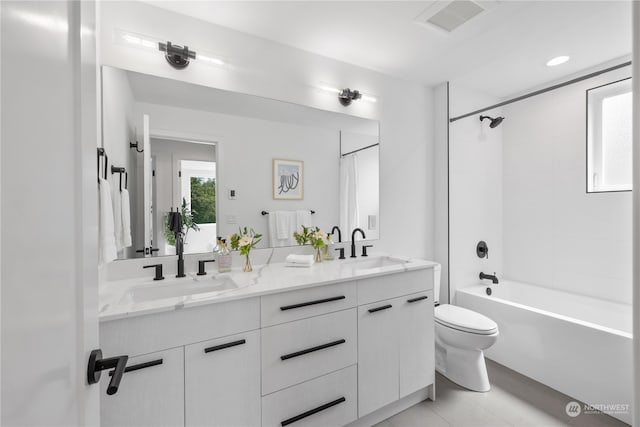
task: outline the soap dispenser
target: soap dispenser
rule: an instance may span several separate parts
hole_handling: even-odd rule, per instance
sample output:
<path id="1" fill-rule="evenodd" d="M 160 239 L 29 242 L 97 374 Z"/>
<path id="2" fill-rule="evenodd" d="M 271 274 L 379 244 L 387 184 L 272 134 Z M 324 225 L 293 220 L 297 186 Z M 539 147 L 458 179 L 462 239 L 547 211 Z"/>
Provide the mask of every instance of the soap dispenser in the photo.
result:
<path id="1" fill-rule="evenodd" d="M 218 255 L 218 260 L 217 262 L 218 270 L 220 273 L 231 272 L 232 258 L 231 252 L 227 246 L 226 239 L 222 239 L 221 244 L 221 249 Z"/>

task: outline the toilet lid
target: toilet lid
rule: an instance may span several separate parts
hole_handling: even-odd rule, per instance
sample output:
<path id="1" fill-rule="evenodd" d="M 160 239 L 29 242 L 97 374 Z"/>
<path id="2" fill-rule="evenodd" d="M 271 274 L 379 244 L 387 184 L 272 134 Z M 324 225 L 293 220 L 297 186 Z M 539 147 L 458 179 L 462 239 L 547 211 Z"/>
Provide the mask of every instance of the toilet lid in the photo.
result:
<path id="1" fill-rule="evenodd" d="M 457 306 L 446 304 L 435 307 L 434 320 L 442 325 L 466 332 L 485 335 L 489 335 L 497 332 L 498 328 L 496 323 L 489 318 L 479 313 Z"/>

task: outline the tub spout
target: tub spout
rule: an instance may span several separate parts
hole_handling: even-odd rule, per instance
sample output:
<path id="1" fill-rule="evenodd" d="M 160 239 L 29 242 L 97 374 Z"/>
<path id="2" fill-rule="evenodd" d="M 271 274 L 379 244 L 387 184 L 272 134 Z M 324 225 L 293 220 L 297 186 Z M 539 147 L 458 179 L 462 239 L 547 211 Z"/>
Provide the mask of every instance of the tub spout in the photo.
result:
<path id="1" fill-rule="evenodd" d="M 484 272 L 480 272 L 479 277 L 481 280 L 486 279 L 491 279 L 493 284 L 498 284 L 499 282 L 499 281 L 495 272 L 494 273 L 493 275 L 482 273 Z"/>

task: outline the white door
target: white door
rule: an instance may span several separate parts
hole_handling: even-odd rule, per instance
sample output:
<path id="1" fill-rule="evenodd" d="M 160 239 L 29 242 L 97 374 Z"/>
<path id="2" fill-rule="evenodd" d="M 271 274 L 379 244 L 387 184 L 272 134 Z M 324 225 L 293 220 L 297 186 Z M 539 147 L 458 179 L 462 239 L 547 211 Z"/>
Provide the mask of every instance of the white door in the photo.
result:
<path id="1" fill-rule="evenodd" d="M 400 399 L 429 385 L 434 382 L 434 335 L 433 314 L 434 310 L 433 291 L 425 291 L 396 299 L 399 309 L 398 335 L 399 341 L 400 387 Z"/>
<path id="2" fill-rule="evenodd" d="M 9 426 L 80 425 L 99 425 L 99 386 L 87 384 L 87 362 L 90 351 L 98 347 L 97 230 L 97 173 L 96 169 L 97 121 L 95 34 L 95 5 L 93 1 L 21 2 L 0 2 L 1 49 L 1 183 L 1 305 L 2 319 L 1 424 Z"/>
<path id="3" fill-rule="evenodd" d="M 398 399 L 399 395 L 399 370 L 397 329 L 398 307 L 394 300 L 388 300 L 358 307 L 358 415 L 361 417 Z"/>
<path id="4" fill-rule="evenodd" d="M 206 342 L 185 346 L 185 418 L 187 426 L 260 426 L 261 414 L 260 369 L 260 331 L 253 331 Z"/>

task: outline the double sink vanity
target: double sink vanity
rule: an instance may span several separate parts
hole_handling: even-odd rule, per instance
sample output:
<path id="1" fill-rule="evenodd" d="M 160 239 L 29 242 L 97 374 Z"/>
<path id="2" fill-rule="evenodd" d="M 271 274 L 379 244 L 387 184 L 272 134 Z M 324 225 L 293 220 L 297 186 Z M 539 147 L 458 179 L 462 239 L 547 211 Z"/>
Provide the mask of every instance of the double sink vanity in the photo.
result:
<path id="1" fill-rule="evenodd" d="M 318 263 L 309 268 L 286 267 L 284 263 L 267 261 L 248 274 L 234 269 L 231 273 L 189 274 L 184 278 L 116 280 L 102 283 L 100 302 L 100 342 L 104 355 L 129 355 L 127 367 L 115 395 L 106 395 L 109 374 L 101 379 L 101 425 L 232 426 L 317 426 L 370 425 L 428 397 L 434 398 L 434 358 L 433 297 L 434 271 L 440 268 L 438 264 L 421 260 L 377 255 L 363 258 Z"/>

